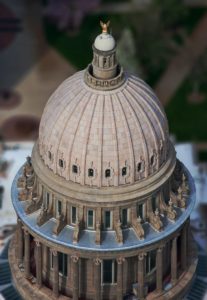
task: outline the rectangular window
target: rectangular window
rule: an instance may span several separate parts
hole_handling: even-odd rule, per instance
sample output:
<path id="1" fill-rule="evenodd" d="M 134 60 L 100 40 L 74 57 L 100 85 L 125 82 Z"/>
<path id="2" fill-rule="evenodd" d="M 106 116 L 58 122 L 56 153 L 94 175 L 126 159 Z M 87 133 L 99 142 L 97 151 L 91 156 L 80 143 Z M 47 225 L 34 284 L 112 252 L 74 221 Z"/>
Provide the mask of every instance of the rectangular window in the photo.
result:
<path id="1" fill-rule="evenodd" d="M 46 208 L 49 208 L 49 205 L 50 195 L 47 191 L 46 193 Z"/>
<path id="2" fill-rule="evenodd" d="M 151 201 L 152 205 L 152 209 L 154 213 L 156 209 L 157 208 L 156 205 L 157 207 L 156 200 L 156 195 L 153 195 Z"/>
<path id="3" fill-rule="evenodd" d="M 137 204 L 137 217 L 140 217 L 142 220 L 144 218 L 144 214 L 143 209 L 144 208 L 143 204 Z"/>
<path id="4" fill-rule="evenodd" d="M 102 269 L 102 283 L 105 284 L 113 284 L 117 282 L 117 264 L 116 260 L 103 260 Z"/>
<path id="5" fill-rule="evenodd" d="M 71 222 L 72 224 L 76 224 L 77 215 L 77 211 L 76 207 L 72 206 L 71 211 Z"/>
<path id="6" fill-rule="evenodd" d="M 57 202 L 57 214 L 61 214 L 62 212 L 62 203 L 59 199 Z"/>
<path id="7" fill-rule="evenodd" d="M 111 227 L 111 211 L 105 211 L 104 214 L 104 228 L 107 229 L 111 229 L 112 225 Z"/>
<path id="8" fill-rule="evenodd" d="M 58 252 L 58 259 L 59 269 L 59 273 L 64 276 L 67 276 L 67 254 L 65 254 Z"/>
<path id="9" fill-rule="evenodd" d="M 59 273 L 64 276 L 67 276 L 67 269 L 68 265 L 67 254 L 62 253 L 58 252 L 58 263 Z M 54 269 L 54 258 L 52 252 L 49 253 L 51 253 L 50 258 L 50 268 L 53 269 Z"/>
<path id="10" fill-rule="evenodd" d="M 151 272 L 155 269 L 156 265 L 156 250 L 151 250 L 153 251 L 148 252 L 146 258 L 146 273 L 150 273 Z"/>
<path id="11" fill-rule="evenodd" d="M 94 211 L 92 210 L 88 210 L 87 224 L 88 228 L 94 228 Z"/>
<path id="12" fill-rule="evenodd" d="M 121 223 L 122 221 L 122 226 L 125 227 L 128 225 L 128 209 L 126 208 L 124 209 L 122 209 L 122 216 Z"/>

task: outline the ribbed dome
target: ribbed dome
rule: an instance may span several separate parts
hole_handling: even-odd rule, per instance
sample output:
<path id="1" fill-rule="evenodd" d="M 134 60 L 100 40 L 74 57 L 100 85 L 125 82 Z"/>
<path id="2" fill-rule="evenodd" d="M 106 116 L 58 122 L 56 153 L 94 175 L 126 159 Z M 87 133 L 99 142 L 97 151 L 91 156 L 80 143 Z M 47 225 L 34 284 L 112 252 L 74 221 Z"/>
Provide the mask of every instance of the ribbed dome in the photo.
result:
<path id="1" fill-rule="evenodd" d="M 56 173 L 68 180 L 85 185 L 91 185 L 99 187 L 106 186 L 117 186 L 125 184 L 132 184 L 136 181 L 146 178 L 157 171 L 166 159 L 168 148 L 168 126 L 165 114 L 159 101 L 151 89 L 140 79 L 134 76 L 126 76 L 125 83 L 118 88 L 108 91 L 97 90 L 89 87 L 84 81 L 84 71 L 80 71 L 64 81 L 50 98 L 46 106 L 41 120 L 39 134 L 39 148 L 40 154 L 45 164 Z"/>

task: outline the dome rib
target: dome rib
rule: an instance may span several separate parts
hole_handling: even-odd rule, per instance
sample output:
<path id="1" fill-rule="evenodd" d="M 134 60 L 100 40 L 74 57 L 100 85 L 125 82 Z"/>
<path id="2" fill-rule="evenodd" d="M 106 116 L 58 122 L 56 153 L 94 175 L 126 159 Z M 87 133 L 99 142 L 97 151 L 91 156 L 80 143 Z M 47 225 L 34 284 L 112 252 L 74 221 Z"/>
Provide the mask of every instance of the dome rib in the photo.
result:
<path id="1" fill-rule="evenodd" d="M 99 120 L 100 127 L 98 133 L 99 133 L 98 142 L 98 168 L 97 168 L 100 173 L 98 177 L 98 186 L 101 187 L 102 185 L 102 180 L 104 175 L 103 172 L 103 166 L 102 162 L 103 156 L 103 129 L 104 119 L 104 115 L 105 99 L 103 95 L 101 95 L 100 99 L 102 102 L 102 104 L 100 108 L 100 113 L 99 118 L 100 116 L 100 122 Z"/>
<path id="2" fill-rule="evenodd" d="M 98 187 L 115 186 L 131 184 L 138 180 L 142 180 L 157 171 L 166 158 L 165 153 L 168 147 L 168 129 L 166 117 L 161 108 L 161 104 L 154 95 L 142 81 L 131 76 L 126 77 L 124 85 L 112 90 L 104 91 L 95 89 L 85 84 L 84 79 L 84 71 L 74 75 L 72 80 L 66 80 L 62 86 L 54 93 L 46 107 L 40 124 L 39 145 L 40 154 L 47 166 L 55 173 L 69 181 L 73 181 L 82 185 L 90 185 Z M 143 162 L 143 170 L 141 173 L 137 172 L 137 164 Z M 94 169 L 93 177 L 88 176 L 88 171 L 89 167 Z M 111 173 L 109 177 L 104 176 L 107 168 L 111 169 Z M 77 173 L 72 171 L 72 164 L 77 164 Z M 127 173 L 122 176 L 122 168 L 127 167 Z M 155 153 L 155 161 L 153 165 L 151 162 L 151 158 Z M 52 158 L 49 158 L 48 151 L 52 153 Z M 63 167 L 61 164 L 60 158 L 63 160 Z"/>
<path id="3" fill-rule="evenodd" d="M 118 93 L 116 99 L 117 97 L 117 100 L 121 109 L 122 114 L 124 118 L 123 117 L 126 131 L 127 130 L 128 133 L 127 136 L 128 145 L 130 153 L 129 159 L 130 161 L 129 165 L 131 170 L 130 169 L 130 174 L 131 182 L 129 183 L 134 183 L 135 180 L 134 171 L 135 158 L 134 153 L 133 140 L 132 142 L 131 132 L 129 127 L 128 120 L 127 120 L 123 106 L 120 100 L 120 97 L 123 101 L 123 95 L 120 93 Z M 126 177 L 125 180 L 126 184 L 127 183 L 126 181 Z"/>
<path id="4" fill-rule="evenodd" d="M 139 105 L 140 107 L 144 113 L 143 115 L 145 116 L 149 125 L 150 130 L 152 135 L 154 139 L 154 149 L 150 149 L 151 156 L 152 154 L 153 156 L 153 152 L 151 151 L 155 150 L 157 154 L 158 157 L 159 155 L 159 146 L 160 140 L 156 133 L 156 131 L 153 125 L 151 118 L 149 114 L 151 114 L 153 117 L 154 119 L 154 112 L 150 105 L 149 106 L 148 102 L 144 96 L 140 92 Z M 157 164 L 159 167 L 159 160 L 158 158 L 158 164 Z M 148 109 L 148 111 L 147 112 L 146 105 Z M 158 121 L 156 118 L 156 122 Z M 134 89 L 133 87 L 130 88 Z"/>
<path id="5" fill-rule="evenodd" d="M 147 95 L 151 100 L 151 102 L 157 109 L 160 113 L 163 119 L 166 119 L 166 116 L 163 108 L 159 100 L 156 96 L 153 91 L 144 81 L 140 79 L 135 77 L 137 79 L 135 80 L 133 75 L 130 79 L 129 77 L 129 83 L 130 83 L 136 87 L 137 87 L 141 88 L 138 90 L 141 91 Z"/>
<path id="6" fill-rule="evenodd" d="M 58 98 L 60 99 L 57 103 L 55 109 L 56 107 L 55 112 L 53 109 L 52 112 L 53 113 L 51 116 L 50 112 L 51 113 L 49 109 L 48 112 L 48 119 L 53 120 L 53 123 L 56 123 L 59 118 L 60 118 L 61 114 L 65 111 L 66 107 L 74 101 L 78 99 L 76 98 L 81 90 L 80 88 L 73 96 L 71 99 L 71 100 L 68 104 L 67 100 L 64 106 L 64 104 L 66 97 L 67 99 L 67 94 L 66 94 L 62 97 Z M 49 141 L 50 139 L 51 141 L 51 136 L 53 136 L 53 130 L 54 128 L 52 126 L 48 126 L 51 124 L 50 121 L 47 127 L 48 132 L 47 136 Z M 44 116 L 46 120 L 47 118 L 47 107 L 50 105 L 54 106 L 52 105 L 54 104 L 47 104 L 46 106 L 45 113 L 43 113 L 43 117 Z M 76 90 L 75 85 L 74 88 L 73 87 L 72 92 Z M 53 119 L 54 115 L 57 118 Z M 43 121 L 45 120 L 42 117 Z M 51 130 L 48 130 L 49 128 Z M 69 92 L 68 93 L 69 95 Z"/>
<path id="7" fill-rule="evenodd" d="M 66 129 L 71 118 L 71 117 L 79 104 L 80 104 L 81 100 L 82 100 L 81 95 L 82 93 L 83 95 L 83 90 L 79 90 L 81 91 L 76 95 L 76 97 L 70 100 L 70 105 L 71 103 L 74 99 L 77 99 L 76 100 L 72 108 L 70 111 L 70 113 L 66 120 L 65 120 L 62 131 L 60 135 L 59 142 L 57 148 L 56 157 L 58 157 L 58 153 L 60 149 L 60 147 L 62 144 L 62 140 Z M 66 105 L 65 108 L 66 110 L 66 107 L 69 105 Z M 78 99 L 76 98 L 79 95 Z M 77 100 L 78 103 L 76 103 Z"/>
<path id="8" fill-rule="evenodd" d="M 85 143 L 83 143 L 82 158 L 81 168 L 83 171 L 85 176 L 82 177 L 82 184 L 85 184 L 86 182 L 87 171 L 86 167 L 87 163 L 86 158 L 88 157 L 86 156 L 88 145 L 89 139 L 91 131 L 91 126 L 94 115 L 95 109 L 96 109 L 97 101 L 98 96 L 96 95 L 91 95 L 91 98 L 87 105 L 88 107 L 90 104 L 90 102 L 93 102 L 93 105 L 90 106 L 93 107 L 91 110 L 92 111 L 89 122 L 88 127 L 87 133 L 85 135 Z"/>
<path id="9" fill-rule="evenodd" d="M 152 101 L 152 97 L 143 89 L 141 90 L 140 88 L 139 92 L 144 98 L 147 103 L 148 103 L 148 107 L 153 111 L 153 114 L 158 122 L 157 124 L 159 125 L 160 131 L 163 138 L 164 140 L 165 138 L 165 133 L 163 129 L 164 125 L 166 127 L 167 124 L 164 123 L 164 120 L 166 117 L 163 113 L 159 108 L 156 101 Z M 132 85 L 137 92 L 137 87 L 134 83 L 133 85 Z M 158 118 L 157 113 L 155 113 L 155 111 L 157 112 L 160 113 L 160 119 Z M 151 103 L 154 107 L 154 112 L 151 108 Z M 163 126 L 161 126 L 160 121 L 163 123 Z M 144 97 L 145 95 L 146 97 L 146 98 Z"/>
<path id="10" fill-rule="evenodd" d="M 147 144 L 145 134 L 144 136 L 144 132 L 142 128 L 141 123 L 138 116 L 137 117 L 137 112 L 134 110 L 132 105 L 130 101 L 131 98 L 132 100 L 132 96 L 130 92 L 126 89 L 124 92 L 125 95 L 127 95 L 126 98 L 127 103 L 128 101 L 129 108 L 135 121 L 137 130 L 141 134 L 139 134 L 142 138 L 142 143 L 141 143 L 143 151 L 144 159 L 146 166 L 150 165 L 149 164 L 148 158 L 149 156 Z M 139 159 L 140 161 L 140 156 L 142 155 L 139 155 Z M 145 172 L 145 175 L 146 177 L 147 175 Z M 146 168 L 145 167 L 145 171 L 146 172 Z M 147 165 L 146 163 L 147 161 Z"/>
<path id="11" fill-rule="evenodd" d="M 115 162 L 117 174 L 117 176 L 115 176 L 114 181 L 114 185 L 117 186 L 119 185 L 119 175 L 118 177 L 120 167 L 119 158 L 120 160 L 119 155 L 119 146 L 117 134 L 117 127 L 115 114 L 113 101 L 111 95 L 110 97 L 110 101 L 112 112 L 113 118 L 112 127 L 114 131 L 116 144 L 116 148 L 115 155 L 117 156 L 117 160 Z"/>
<path id="12" fill-rule="evenodd" d="M 79 102 L 79 104 L 84 101 L 85 101 L 84 105 L 82 105 L 81 110 L 80 110 L 78 118 L 76 119 L 77 121 L 73 136 L 72 136 L 71 140 L 71 144 L 69 145 L 67 154 L 68 162 L 68 166 L 66 166 L 68 177 L 70 180 L 71 178 L 71 162 L 73 150 L 74 140 L 75 142 L 76 135 L 79 125 L 80 122 L 83 114 L 86 108 L 89 101 L 89 99 L 87 99 L 86 95 L 89 94 L 88 92 L 85 96 L 84 94 L 84 98 L 80 99 L 83 100 Z M 79 106 L 79 105 L 75 108 L 74 112 L 78 110 Z M 76 175 L 75 177 L 75 183 L 76 181 Z"/>

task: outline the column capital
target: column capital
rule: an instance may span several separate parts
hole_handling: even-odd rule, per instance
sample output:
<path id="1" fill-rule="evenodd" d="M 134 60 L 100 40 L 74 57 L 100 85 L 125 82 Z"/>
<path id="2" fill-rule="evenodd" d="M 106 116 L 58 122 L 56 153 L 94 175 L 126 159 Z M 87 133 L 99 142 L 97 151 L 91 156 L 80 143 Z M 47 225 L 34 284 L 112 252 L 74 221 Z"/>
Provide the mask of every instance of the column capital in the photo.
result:
<path id="1" fill-rule="evenodd" d="M 97 266 L 98 266 L 102 263 L 102 259 L 101 259 L 97 257 L 98 258 L 93 259 L 94 264 Z"/>
<path id="2" fill-rule="evenodd" d="M 146 252 L 141 252 L 143 253 L 139 253 L 138 256 L 138 260 L 140 261 L 144 260 L 144 259 L 147 254 Z"/>
<path id="3" fill-rule="evenodd" d="M 39 240 L 35 239 L 35 244 L 38 248 L 39 247 L 41 246 L 41 242 Z"/>
<path id="4" fill-rule="evenodd" d="M 125 260 L 125 258 L 121 256 L 122 257 L 118 257 L 116 260 L 118 265 L 124 264 L 123 263 Z"/>
<path id="5" fill-rule="evenodd" d="M 160 245 L 158 249 L 157 247 L 157 251 L 158 253 L 162 253 L 164 248 L 164 245 Z"/>
<path id="6" fill-rule="evenodd" d="M 24 233 L 27 237 L 29 234 L 28 228 L 27 230 L 25 227 L 23 227 Z"/>
<path id="7" fill-rule="evenodd" d="M 58 254 L 57 250 L 53 249 L 50 249 L 51 252 L 53 256 L 57 256 Z"/>
<path id="8" fill-rule="evenodd" d="M 71 260 L 72 258 L 73 263 L 77 263 L 79 261 L 79 257 L 75 254 L 71 256 Z"/>

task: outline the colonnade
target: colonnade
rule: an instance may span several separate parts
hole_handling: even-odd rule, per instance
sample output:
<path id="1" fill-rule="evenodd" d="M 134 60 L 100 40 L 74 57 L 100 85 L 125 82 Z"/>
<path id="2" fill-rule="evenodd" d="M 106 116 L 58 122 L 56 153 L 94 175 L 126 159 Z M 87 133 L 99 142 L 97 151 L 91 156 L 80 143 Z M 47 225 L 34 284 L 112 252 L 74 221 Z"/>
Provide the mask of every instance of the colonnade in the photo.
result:
<path id="1" fill-rule="evenodd" d="M 18 221 L 18 227 L 17 250 L 16 252 L 18 264 L 24 265 L 24 274 L 25 278 L 30 279 L 31 277 L 31 266 L 30 259 L 31 251 L 30 235 L 27 229 L 23 228 L 20 218 Z M 145 268 L 146 252 L 137 253 L 137 293 L 139 299 L 145 299 Z M 75 255 L 68 255 L 72 268 L 72 278 L 67 280 L 72 280 L 72 290 L 73 300 L 78 300 L 80 295 L 79 284 L 80 277 L 79 270 L 79 265 L 81 258 Z M 102 300 L 102 293 L 101 270 L 102 258 L 91 258 L 93 261 L 94 296 L 94 299 L 98 300 Z M 163 253 L 164 245 L 160 245 L 156 250 L 156 293 L 162 293 L 163 289 Z M 35 244 L 36 278 L 36 283 L 39 288 L 43 285 L 43 277 L 42 273 L 43 267 L 42 256 L 43 246 L 40 241 L 35 239 Z M 171 258 L 170 262 L 171 266 L 171 282 L 173 286 L 178 278 L 178 248 L 177 246 L 178 236 L 175 236 L 171 241 Z M 187 267 L 187 237 L 188 229 L 186 223 L 180 233 L 181 242 L 180 253 L 180 266 L 182 271 L 185 271 Z M 52 289 L 55 297 L 58 297 L 59 293 L 59 268 L 58 253 L 55 249 L 51 249 L 53 257 L 53 269 Z M 123 256 L 117 258 L 117 300 L 123 299 L 124 295 L 123 280 L 123 265 L 127 257 L 121 257 Z"/>

